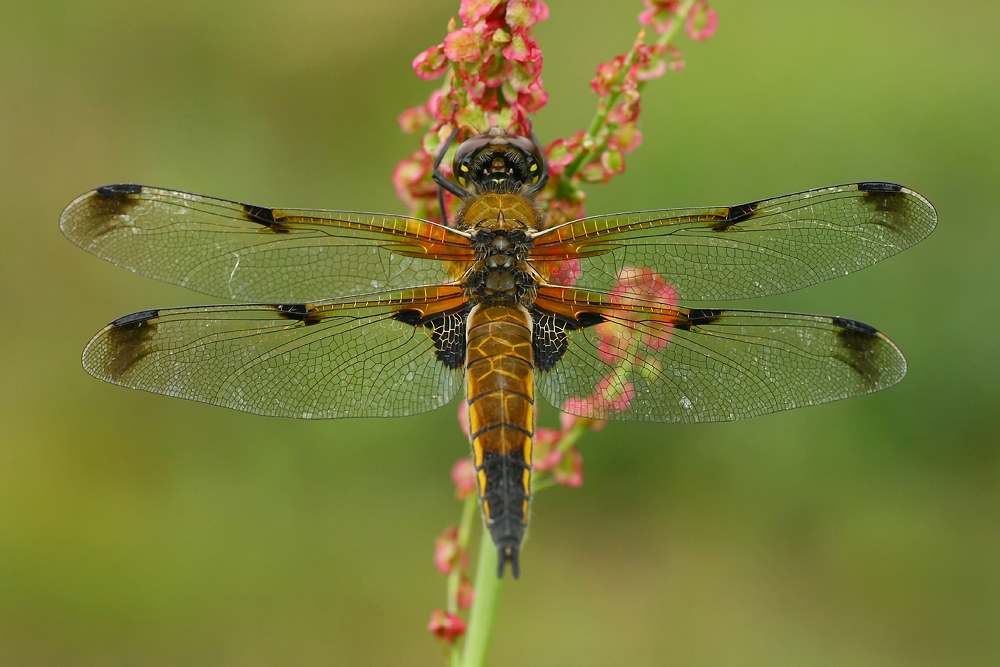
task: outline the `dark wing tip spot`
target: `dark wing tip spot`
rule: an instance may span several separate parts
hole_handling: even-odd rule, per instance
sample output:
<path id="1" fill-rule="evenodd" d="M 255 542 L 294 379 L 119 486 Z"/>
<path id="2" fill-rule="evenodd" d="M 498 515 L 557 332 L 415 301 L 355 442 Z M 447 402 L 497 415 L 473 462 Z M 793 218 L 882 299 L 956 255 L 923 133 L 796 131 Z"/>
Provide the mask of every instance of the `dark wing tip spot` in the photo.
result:
<path id="1" fill-rule="evenodd" d="M 839 327 L 846 331 L 871 337 L 877 335 L 878 330 L 870 325 L 856 320 L 845 318 L 836 317 L 831 321 L 834 325 Z"/>
<path id="2" fill-rule="evenodd" d="M 140 194 L 143 186 L 135 184 L 113 184 L 96 188 L 95 192 L 100 195 L 105 196 L 112 196 L 125 195 Z"/>
<path id="3" fill-rule="evenodd" d="M 894 193 L 901 192 L 904 186 L 889 182 L 862 182 L 857 184 L 858 190 L 863 192 L 886 193 Z"/>
<path id="4" fill-rule="evenodd" d="M 116 328 L 121 328 L 142 323 L 159 316 L 158 310 L 145 310 L 126 315 L 115 320 L 110 324 Z"/>

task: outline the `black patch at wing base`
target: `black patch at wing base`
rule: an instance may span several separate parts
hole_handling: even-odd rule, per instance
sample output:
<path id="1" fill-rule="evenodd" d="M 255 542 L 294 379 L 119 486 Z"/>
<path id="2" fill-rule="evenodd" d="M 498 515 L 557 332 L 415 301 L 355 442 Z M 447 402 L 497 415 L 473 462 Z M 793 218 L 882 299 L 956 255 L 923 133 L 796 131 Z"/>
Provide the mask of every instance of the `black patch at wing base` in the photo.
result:
<path id="1" fill-rule="evenodd" d="M 107 355 L 103 362 L 103 368 L 94 370 L 105 373 L 113 381 L 119 381 L 132 366 L 153 351 L 152 338 L 156 330 L 156 323 L 152 321 L 159 315 L 157 310 L 147 310 L 124 316 L 114 321 L 108 333 Z"/>
<path id="2" fill-rule="evenodd" d="M 834 357 L 851 367 L 855 371 L 868 383 L 874 386 L 879 383 L 881 372 L 876 361 L 879 343 L 878 330 L 867 324 L 855 320 L 839 318 L 833 318 L 832 323 L 841 329 L 836 333 L 840 345 L 839 349 L 834 353 Z"/>
<path id="3" fill-rule="evenodd" d="M 532 312 L 533 323 L 532 340 L 533 359 L 536 370 L 547 371 L 552 369 L 565 354 L 569 345 L 569 338 L 566 332 L 591 327 L 606 320 L 600 313 L 584 312 L 575 320 L 570 319 L 546 312 L 536 308 Z"/>
<path id="4" fill-rule="evenodd" d="M 439 314 L 429 318 L 424 318 L 418 310 L 402 310 L 392 315 L 392 319 L 415 327 L 420 326 L 431 329 L 437 357 L 447 368 L 452 370 L 462 368 L 466 361 L 466 341 L 468 308 L 464 308 L 450 313 Z"/>

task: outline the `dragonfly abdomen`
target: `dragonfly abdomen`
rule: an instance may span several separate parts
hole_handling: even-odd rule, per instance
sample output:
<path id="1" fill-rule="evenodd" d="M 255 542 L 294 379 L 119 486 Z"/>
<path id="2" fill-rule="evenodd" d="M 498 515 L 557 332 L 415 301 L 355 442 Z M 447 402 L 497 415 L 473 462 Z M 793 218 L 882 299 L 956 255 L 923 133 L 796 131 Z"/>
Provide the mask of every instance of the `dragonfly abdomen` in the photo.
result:
<path id="1" fill-rule="evenodd" d="M 518 551 L 526 528 L 530 495 L 531 454 L 534 431 L 534 404 L 531 333 L 531 316 L 523 307 L 475 306 L 469 314 L 467 337 L 467 381 L 470 434 L 478 480 L 479 495 L 486 523 L 500 554 L 499 575 L 509 561 L 514 577 L 518 576 Z"/>

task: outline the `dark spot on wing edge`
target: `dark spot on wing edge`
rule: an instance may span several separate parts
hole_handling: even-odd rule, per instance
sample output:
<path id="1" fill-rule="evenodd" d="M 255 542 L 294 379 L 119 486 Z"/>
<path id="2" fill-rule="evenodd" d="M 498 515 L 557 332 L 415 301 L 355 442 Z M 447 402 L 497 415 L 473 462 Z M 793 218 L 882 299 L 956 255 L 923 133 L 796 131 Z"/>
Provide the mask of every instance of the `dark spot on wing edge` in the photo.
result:
<path id="1" fill-rule="evenodd" d="M 759 208 L 760 202 L 751 202 L 743 204 L 729 207 L 726 216 L 715 223 L 712 227 L 713 231 L 720 232 L 726 231 L 738 223 L 752 218 Z"/>
<path id="2" fill-rule="evenodd" d="M 95 192 L 100 195 L 105 196 L 140 194 L 143 186 L 135 184 L 112 184 L 96 188 Z"/>
<path id="3" fill-rule="evenodd" d="M 157 324 L 151 321 L 159 316 L 158 310 L 146 310 L 127 315 L 115 320 L 107 331 L 107 344 L 100 348 L 105 354 L 101 367 L 94 370 L 107 376 L 112 381 L 119 382 L 126 372 L 139 361 L 154 351 L 153 338 Z"/>
<path id="4" fill-rule="evenodd" d="M 876 359 L 880 342 L 877 329 L 865 323 L 850 319 L 836 317 L 831 320 L 832 324 L 840 328 L 836 335 L 841 348 L 833 355 L 838 359 L 849 366 L 862 377 L 865 382 L 871 386 L 877 385 L 882 374 Z"/>
<path id="5" fill-rule="evenodd" d="M 871 193 L 892 193 L 901 192 L 903 188 L 901 185 L 889 182 L 862 182 L 857 184 L 858 190 Z"/>
<path id="6" fill-rule="evenodd" d="M 158 310 L 145 310 L 126 315 L 115 320 L 110 324 L 115 327 L 119 328 L 147 321 L 156 317 L 160 314 Z"/>
<path id="7" fill-rule="evenodd" d="M 692 326 L 702 326 L 710 324 L 718 320 L 724 311 L 720 309 L 702 308 L 691 308 L 683 320 L 675 324 L 675 328 L 685 331 L 690 331 Z"/>
<path id="8" fill-rule="evenodd" d="M 280 316 L 286 319 L 299 321 L 306 325 L 310 325 L 315 324 L 321 321 L 322 317 L 314 311 L 311 311 L 305 303 L 291 303 L 289 304 L 278 304 L 274 307 Z"/>
<path id="9" fill-rule="evenodd" d="M 259 207 L 246 204 L 241 204 L 242 209 L 248 220 L 255 223 L 263 225 L 273 232 L 280 233 L 287 233 L 288 230 L 283 226 L 281 221 L 275 218 L 273 209 L 264 207 Z"/>

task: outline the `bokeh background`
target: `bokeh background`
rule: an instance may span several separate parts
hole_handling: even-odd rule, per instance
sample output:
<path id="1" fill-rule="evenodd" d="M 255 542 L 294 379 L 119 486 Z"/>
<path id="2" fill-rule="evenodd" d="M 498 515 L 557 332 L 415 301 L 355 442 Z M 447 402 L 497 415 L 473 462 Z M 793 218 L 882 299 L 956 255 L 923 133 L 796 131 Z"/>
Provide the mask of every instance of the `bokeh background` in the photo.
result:
<path id="1" fill-rule="evenodd" d="M 403 212 L 390 183 L 391 168 L 416 145 L 394 122 L 401 109 L 424 101 L 433 84 L 418 80 L 408 65 L 418 52 L 441 39 L 459 0 L 85 2 L 8 0 L 0 9 L 0 665 L 440 665 L 441 649 L 425 628 L 430 612 L 444 603 L 444 579 L 431 565 L 433 538 L 459 516 L 448 469 L 467 449 L 451 407 L 410 419 L 310 423 L 261 418 L 104 385 L 84 374 L 78 357 L 90 334 L 119 315 L 145 308 L 205 303 L 201 295 L 144 279 L 89 256 L 64 239 L 56 226 L 61 207 L 89 187 L 116 182 L 150 183 L 262 204 Z M 1000 157 L 1000 8 L 985 2 L 890 1 L 751 3 L 717 0 L 721 28 L 707 43 L 681 42 L 688 67 L 647 87 L 642 123 L 646 141 L 611 186 L 591 189 L 588 212 L 733 203 L 829 184 L 870 179 L 901 181 L 926 195 L 939 208 L 940 229 L 921 245 L 870 270 L 755 306 L 842 315 L 870 322 L 893 337 L 910 360 L 909 378 L 879 395 L 732 424 L 691 426 L 613 424 L 584 440 L 585 485 L 538 494 L 520 582 L 505 583 L 491 664 L 600 665 L 995 665 L 1000 663 L 999 209 Z M 586 126 L 596 101 L 587 84 L 597 64 L 626 49 L 636 34 L 639 1 L 550 0 L 551 19 L 538 27 L 551 103 L 537 117 L 538 134 L 547 141 Z"/>

